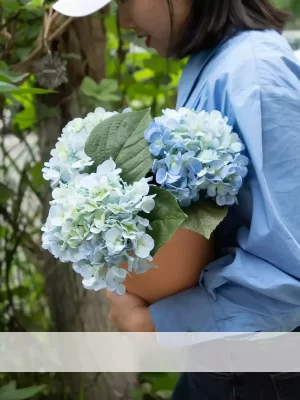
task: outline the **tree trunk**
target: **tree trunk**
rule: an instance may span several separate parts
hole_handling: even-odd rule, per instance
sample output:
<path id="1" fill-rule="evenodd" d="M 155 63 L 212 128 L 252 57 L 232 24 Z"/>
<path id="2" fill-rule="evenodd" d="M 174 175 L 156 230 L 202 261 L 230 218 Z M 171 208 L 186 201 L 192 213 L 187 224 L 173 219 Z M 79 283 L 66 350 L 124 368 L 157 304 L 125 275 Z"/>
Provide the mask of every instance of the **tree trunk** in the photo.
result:
<path id="1" fill-rule="evenodd" d="M 69 82 L 56 94 L 38 97 L 37 101 L 38 129 L 40 141 L 41 158 L 44 162 L 49 159 L 50 150 L 54 147 L 58 137 L 66 123 L 76 117 L 80 116 L 80 107 L 78 101 L 78 88 L 84 76 L 88 75 L 98 82 L 105 76 L 105 34 L 103 24 L 98 14 L 94 16 L 75 20 L 70 25 L 67 32 L 63 34 L 58 44 L 59 49 L 65 53 L 81 54 L 82 60 L 71 59 L 68 64 L 68 76 Z M 71 266 L 59 264 L 49 253 L 44 255 L 43 270 L 54 330 L 59 332 L 76 331 L 86 332 L 113 331 L 112 327 L 108 322 L 107 317 L 108 309 L 105 294 L 84 289 L 81 282 L 81 277 L 72 270 Z M 80 387 L 85 387 L 84 400 L 112 400 L 129 398 L 126 394 L 129 389 L 136 385 L 136 374 L 107 373 L 95 374 L 85 373 L 87 374 L 66 374 L 66 379 L 70 386 L 74 400 L 79 398 Z M 50 190 L 47 188 L 44 194 L 43 218 L 44 222 L 48 213 L 50 195 Z"/>

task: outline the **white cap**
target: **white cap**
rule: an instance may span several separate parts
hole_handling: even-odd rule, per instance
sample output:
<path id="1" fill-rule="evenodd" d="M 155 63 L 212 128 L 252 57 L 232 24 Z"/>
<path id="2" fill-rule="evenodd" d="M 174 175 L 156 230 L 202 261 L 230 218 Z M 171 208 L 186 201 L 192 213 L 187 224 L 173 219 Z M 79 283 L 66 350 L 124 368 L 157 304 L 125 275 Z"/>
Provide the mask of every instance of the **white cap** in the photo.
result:
<path id="1" fill-rule="evenodd" d="M 97 11 L 106 5 L 112 0 L 59 0 L 53 5 L 53 9 L 67 16 L 72 17 L 81 17 L 89 15 Z"/>

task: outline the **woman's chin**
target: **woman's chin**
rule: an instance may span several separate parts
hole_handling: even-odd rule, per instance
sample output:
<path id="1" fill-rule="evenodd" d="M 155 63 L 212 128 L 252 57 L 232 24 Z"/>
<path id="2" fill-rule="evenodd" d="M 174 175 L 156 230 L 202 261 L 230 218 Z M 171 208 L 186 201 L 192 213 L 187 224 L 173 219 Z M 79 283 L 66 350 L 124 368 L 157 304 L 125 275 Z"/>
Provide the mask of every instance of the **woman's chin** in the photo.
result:
<path id="1" fill-rule="evenodd" d="M 160 56 L 166 58 L 171 57 L 173 56 L 171 52 L 170 53 L 170 49 L 166 48 L 153 47 Z"/>
<path id="2" fill-rule="evenodd" d="M 168 51 L 167 47 L 164 47 L 154 39 L 152 39 L 149 47 L 155 50 L 158 54 L 159 55 L 163 57 L 167 57 L 168 55 Z"/>

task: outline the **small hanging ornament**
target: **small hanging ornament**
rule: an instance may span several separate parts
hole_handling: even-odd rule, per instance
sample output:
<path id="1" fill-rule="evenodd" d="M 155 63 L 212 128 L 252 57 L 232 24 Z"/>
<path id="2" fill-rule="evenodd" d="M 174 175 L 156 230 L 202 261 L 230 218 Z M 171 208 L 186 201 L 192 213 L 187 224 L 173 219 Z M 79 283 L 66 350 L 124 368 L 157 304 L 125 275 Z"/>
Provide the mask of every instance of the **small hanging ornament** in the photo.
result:
<path id="1" fill-rule="evenodd" d="M 35 76 L 37 81 L 39 85 L 47 89 L 53 90 L 57 88 L 64 83 L 68 83 L 67 72 L 67 61 L 62 60 L 58 52 L 53 54 L 49 50 L 48 53 L 35 63 L 34 67 L 35 71 Z"/>

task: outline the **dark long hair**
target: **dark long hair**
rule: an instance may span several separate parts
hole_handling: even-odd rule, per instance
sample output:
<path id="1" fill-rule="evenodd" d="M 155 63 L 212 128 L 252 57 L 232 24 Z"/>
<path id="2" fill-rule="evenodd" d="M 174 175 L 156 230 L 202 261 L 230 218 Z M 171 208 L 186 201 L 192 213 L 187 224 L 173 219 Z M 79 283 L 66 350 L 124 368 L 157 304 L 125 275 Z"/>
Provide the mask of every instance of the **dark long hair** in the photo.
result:
<path id="1" fill-rule="evenodd" d="M 223 39 L 232 35 L 241 30 L 261 30 L 272 29 L 281 32 L 283 29 L 287 18 L 289 14 L 278 9 L 268 0 L 192 0 L 191 11 L 180 38 L 172 52 L 176 57 L 181 58 L 203 50 L 215 47 Z M 170 9 L 171 23 L 171 29 L 172 31 L 173 9 L 172 0 L 167 0 Z"/>

